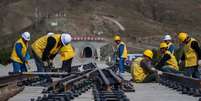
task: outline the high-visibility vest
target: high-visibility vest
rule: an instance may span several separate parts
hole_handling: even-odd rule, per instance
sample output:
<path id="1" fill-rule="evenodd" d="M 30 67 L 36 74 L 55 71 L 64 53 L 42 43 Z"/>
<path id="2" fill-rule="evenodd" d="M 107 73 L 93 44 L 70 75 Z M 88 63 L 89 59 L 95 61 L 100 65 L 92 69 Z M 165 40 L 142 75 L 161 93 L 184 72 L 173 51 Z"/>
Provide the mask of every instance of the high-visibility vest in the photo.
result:
<path id="1" fill-rule="evenodd" d="M 172 68 L 176 70 L 179 70 L 178 62 L 177 62 L 176 58 L 171 52 L 167 51 L 164 53 L 167 54 L 170 56 L 170 59 L 167 61 L 166 62 L 167 65 Z"/>
<path id="2" fill-rule="evenodd" d="M 127 48 L 125 43 L 124 42 L 120 42 L 120 43 L 117 47 L 117 51 L 118 49 L 117 53 L 119 57 L 119 47 L 120 45 L 124 45 L 123 53 L 121 57 L 127 59 L 128 57 Z"/>
<path id="3" fill-rule="evenodd" d="M 33 43 L 32 46 L 33 51 L 35 52 L 38 57 L 42 58 L 42 55 L 46 47 L 47 43 L 48 37 L 53 37 L 56 41 L 56 43 L 53 48 L 50 52 L 50 55 L 58 53 L 61 47 L 60 45 L 59 47 L 59 44 L 61 40 L 61 34 L 55 34 L 51 36 L 48 36 L 46 35 L 40 38 Z"/>
<path id="4" fill-rule="evenodd" d="M 191 44 L 193 41 L 197 41 L 193 38 L 191 38 L 189 42 L 184 46 L 185 61 L 185 67 L 191 67 L 199 65 L 198 64 L 198 58 L 196 53 L 194 49 L 191 48 Z"/>
<path id="5" fill-rule="evenodd" d="M 22 56 L 25 57 L 27 53 L 27 51 L 28 43 L 27 45 L 24 43 L 22 38 L 21 38 L 17 41 L 16 42 L 14 46 L 13 50 L 11 54 L 11 57 L 10 58 L 14 61 L 19 63 L 23 63 L 23 62 L 20 58 L 20 56 L 19 58 L 16 51 L 16 47 L 15 49 L 17 43 L 20 43 L 22 46 Z"/>
<path id="6" fill-rule="evenodd" d="M 74 57 L 75 56 L 75 52 L 74 49 L 70 43 L 68 45 L 64 46 L 60 49 L 60 59 L 63 61 L 68 60 Z"/>
<path id="7" fill-rule="evenodd" d="M 141 64 L 141 61 L 145 58 L 139 57 L 135 59 L 132 64 L 131 69 L 131 74 L 134 81 L 139 82 L 143 82 L 143 81 L 149 74 L 149 72 L 148 72 L 142 68 L 140 64 Z"/>

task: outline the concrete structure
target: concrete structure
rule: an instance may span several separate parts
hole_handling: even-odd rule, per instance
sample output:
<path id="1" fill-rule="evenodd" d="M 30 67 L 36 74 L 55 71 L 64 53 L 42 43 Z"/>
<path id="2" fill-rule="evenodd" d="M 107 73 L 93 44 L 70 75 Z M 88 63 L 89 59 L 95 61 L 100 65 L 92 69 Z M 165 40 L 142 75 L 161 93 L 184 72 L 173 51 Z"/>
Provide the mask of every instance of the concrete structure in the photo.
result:
<path id="1" fill-rule="evenodd" d="M 73 38 L 72 45 L 74 46 L 76 53 L 76 58 L 91 58 L 100 60 L 101 54 L 100 50 L 101 48 L 102 47 L 107 44 L 107 42 L 104 38 L 100 37 L 92 36 L 73 36 Z"/>

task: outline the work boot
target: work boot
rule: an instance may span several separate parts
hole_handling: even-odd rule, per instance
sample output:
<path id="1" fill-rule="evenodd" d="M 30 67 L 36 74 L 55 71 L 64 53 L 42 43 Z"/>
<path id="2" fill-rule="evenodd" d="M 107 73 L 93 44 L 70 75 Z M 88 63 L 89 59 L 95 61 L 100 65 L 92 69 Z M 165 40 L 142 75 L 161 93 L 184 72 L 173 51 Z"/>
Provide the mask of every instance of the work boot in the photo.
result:
<path id="1" fill-rule="evenodd" d="M 122 86 L 121 87 L 123 91 L 128 92 L 135 92 L 135 91 L 134 87 L 130 81 L 123 81 Z"/>

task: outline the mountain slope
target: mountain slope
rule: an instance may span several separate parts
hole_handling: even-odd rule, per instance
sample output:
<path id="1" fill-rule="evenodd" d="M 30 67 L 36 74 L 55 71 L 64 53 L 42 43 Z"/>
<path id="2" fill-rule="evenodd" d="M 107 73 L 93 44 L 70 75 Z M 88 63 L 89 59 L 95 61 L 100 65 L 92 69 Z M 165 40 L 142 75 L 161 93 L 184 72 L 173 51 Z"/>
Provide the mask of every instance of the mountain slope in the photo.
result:
<path id="1" fill-rule="evenodd" d="M 132 0 L 2 0 L 0 3 L 0 37 L 4 37 L 0 41 L 1 49 L 7 49 L 11 50 L 13 44 L 20 34 L 19 33 L 23 31 L 28 31 L 32 32 L 32 40 L 36 40 L 35 39 L 48 31 L 61 32 L 69 31 L 75 34 L 100 34 L 106 37 L 112 37 L 116 32 L 120 32 L 125 39 L 129 41 L 129 45 L 131 48 L 136 47 L 132 44 L 146 44 L 155 46 L 159 45 L 156 43 L 160 40 L 160 36 L 165 32 L 172 33 L 180 31 L 186 31 L 192 33 L 194 33 L 199 36 L 201 29 L 199 26 L 201 26 L 201 15 L 200 11 L 201 7 L 201 2 L 198 0 Z M 112 19 L 116 21 L 126 29 L 121 31 L 117 23 L 104 18 L 106 17 Z M 149 35 L 156 36 L 150 38 Z"/>

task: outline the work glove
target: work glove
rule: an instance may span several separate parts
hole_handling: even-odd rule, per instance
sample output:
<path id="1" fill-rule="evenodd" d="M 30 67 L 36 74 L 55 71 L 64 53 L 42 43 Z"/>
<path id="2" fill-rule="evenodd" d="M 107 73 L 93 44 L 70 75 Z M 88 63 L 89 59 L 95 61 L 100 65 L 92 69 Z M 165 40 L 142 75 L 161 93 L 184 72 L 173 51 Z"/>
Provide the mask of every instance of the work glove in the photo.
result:
<path id="1" fill-rule="evenodd" d="M 156 68 L 151 68 L 152 71 L 155 71 L 158 75 L 162 75 L 164 73 L 162 71 L 158 70 L 154 69 Z"/>
<path id="2" fill-rule="evenodd" d="M 47 61 L 43 61 L 43 64 L 46 69 L 48 66 L 48 62 Z"/>
<path id="3" fill-rule="evenodd" d="M 50 65 L 49 63 L 50 67 L 55 67 L 53 61 L 54 60 L 49 60 Z"/>
<path id="4" fill-rule="evenodd" d="M 120 59 L 118 56 L 116 59 L 117 63 Z"/>
<path id="5" fill-rule="evenodd" d="M 23 57 L 21 58 L 22 62 L 26 64 L 26 59 L 27 58 Z"/>
<path id="6" fill-rule="evenodd" d="M 198 65 L 201 66 L 201 60 L 198 60 Z"/>
<path id="7" fill-rule="evenodd" d="M 28 70 L 32 69 L 31 68 L 30 64 L 27 60 L 25 63 L 27 66 Z"/>
<path id="8" fill-rule="evenodd" d="M 82 66 L 77 69 L 81 72 L 85 71 L 84 70 L 83 65 L 80 65 Z"/>
<path id="9" fill-rule="evenodd" d="M 185 62 L 180 60 L 179 61 L 179 67 L 185 67 Z"/>
<path id="10" fill-rule="evenodd" d="M 156 71 L 156 69 L 155 68 L 151 68 L 152 71 Z"/>
<path id="11" fill-rule="evenodd" d="M 163 73 L 162 71 L 157 70 L 157 74 L 160 75 L 164 74 Z"/>

